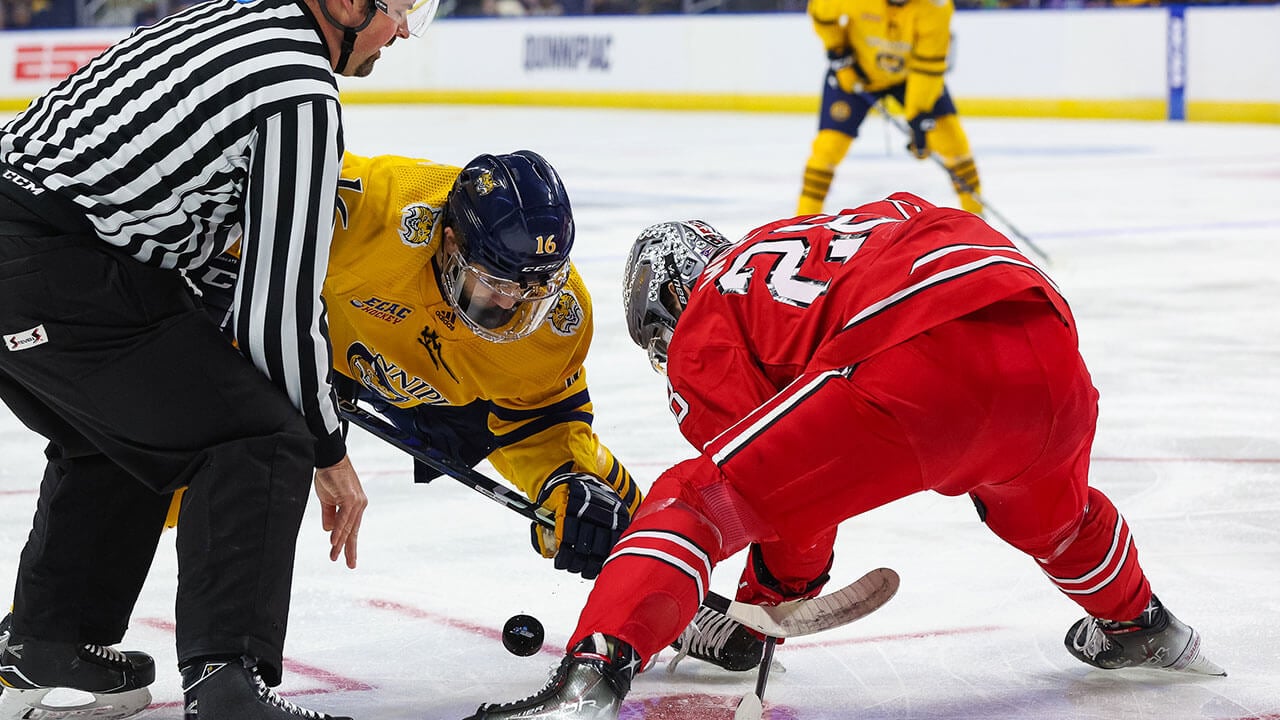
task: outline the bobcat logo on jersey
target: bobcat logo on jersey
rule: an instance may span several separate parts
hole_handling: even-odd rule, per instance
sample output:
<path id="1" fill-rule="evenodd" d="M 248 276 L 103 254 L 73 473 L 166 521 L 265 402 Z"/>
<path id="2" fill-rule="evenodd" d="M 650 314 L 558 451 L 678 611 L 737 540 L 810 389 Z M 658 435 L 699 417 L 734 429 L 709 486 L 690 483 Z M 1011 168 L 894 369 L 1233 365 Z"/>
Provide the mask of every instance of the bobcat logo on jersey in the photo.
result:
<path id="1" fill-rule="evenodd" d="M 400 226 L 398 232 L 403 243 L 411 247 L 419 247 L 427 245 L 430 241 L 437 221 L 440 216 L 440 210 L 422 203 L 414 203 L 403 208 Z"/>
<path id="2" fill-rule="evenodd" d="M 380 397 L 394 404 L 401 404 L 413 401 L 429 404 L 448 404 L 447 400 L 430 384 L 418 377 L 411 377 L 402 369 L 389 362 L 380 354 L 373 351 L 361 343 L 355 342 L 348 347 L 346 355 L 347 361 L 352 377 L 356 378 L 363 386 Z"/>
<path id="3" fill-rule="evenodd" d="M 563 336 L 568 336 L 574 334 L 583 322 L 584 314 L 575 296 L 568 292 L 562 292 L 558 298 L 556 303 L 549 316 L 550 325 L 554 332 Z"/>

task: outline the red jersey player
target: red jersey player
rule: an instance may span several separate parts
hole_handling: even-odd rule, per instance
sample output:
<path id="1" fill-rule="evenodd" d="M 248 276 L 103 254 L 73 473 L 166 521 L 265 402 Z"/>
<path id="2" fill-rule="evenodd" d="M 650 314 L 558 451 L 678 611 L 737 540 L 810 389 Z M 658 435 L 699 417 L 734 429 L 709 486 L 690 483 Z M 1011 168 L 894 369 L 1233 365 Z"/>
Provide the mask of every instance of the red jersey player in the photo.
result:
<path id="1" fill-rule="evenodd" d="M 636 669 L 677 637 L 687 651 L 717 662 L 727 644 L 747 668 L 758 662 L 760 640 L 740 626 L 699 638 L 700 605 L 716 562 L 750 545 L 737 599 L 762 605 L 815 596 L 826 581 L 839 522 L 921 490 L 971 497 L 980 516 L 997 536 L 1034 558 L 1051 581 L 1089 614 L 1070 628 L 1064 641 L 1072 656 L 1102 669 L 1142 666 L 1217 675 L 1225 673 L 1201 654 L 1199 634 L 1173 616 L 1151 592 L 1126 523 L 1106 496 L 1088 485 L 1089 454 L 1096 426 L 1098 396 L 1080 355 L 1073 315 L 1052 280 L 979 217 L 899 192 L 885 200 L 833 215 L 804 216 L 766 224 L 733 245 L 701 221 L 673 222 L 650 226 L 635 242 L 626 269 L 626 316 L 632 337 L 668 375 L 671 406 L 683 433 L 701 454 L 666 471 L 654 485 L 596 581 L 564 659 L 545 689 L 525 701 L 481 707 L 471 720 L 522 718 L 536 705 L 543 719 L 615 718 Z"/>

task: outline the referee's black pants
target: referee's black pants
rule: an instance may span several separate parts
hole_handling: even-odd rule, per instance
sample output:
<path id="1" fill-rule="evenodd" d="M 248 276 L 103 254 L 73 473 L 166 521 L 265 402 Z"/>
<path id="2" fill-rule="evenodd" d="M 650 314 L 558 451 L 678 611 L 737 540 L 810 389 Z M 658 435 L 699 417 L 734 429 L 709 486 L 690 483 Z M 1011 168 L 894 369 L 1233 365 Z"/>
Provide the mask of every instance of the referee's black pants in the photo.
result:
<path id="1" fill-rule="evenodd" d="M 0 331 L 6 346 L 0 353 L 0 396 L 22 422 L 49 440 L 46 466 L 31 534 L 21 556 L 15 592 L 14 633 L 46 639 L 105 644 L 119 643 L 151 563 L 174 490 L 187 486 L 177 530 L 178 576 L 175 622 L 179 663 L 207 655 L 247 654 L 257 658 L 266 681 L 277 684 L 287 623 L 296 540 L 313 478 L 314 441 L 303 420 L 284 393 L 227 342 L 197 304 L 181 275 L 117 255 L 95 236 L 52 234 L 58 232 L 6 221 L 0 213 Z"/>

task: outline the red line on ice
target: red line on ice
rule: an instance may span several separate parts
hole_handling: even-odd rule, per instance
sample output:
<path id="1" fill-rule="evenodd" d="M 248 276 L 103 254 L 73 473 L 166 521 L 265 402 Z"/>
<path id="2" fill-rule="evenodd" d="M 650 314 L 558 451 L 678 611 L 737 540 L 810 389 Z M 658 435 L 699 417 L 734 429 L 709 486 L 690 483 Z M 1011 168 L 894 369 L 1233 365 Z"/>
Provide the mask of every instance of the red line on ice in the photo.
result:
<path id="1" fill-rule="evenodd" d="M 323 684 L 326 687 L 303 689 L 281 694 L 290 696 L 322 694 L 338 691 L 362 691 L 376 689 L 371 685 L 351 677 L 338 674 L 322 668 L 288 658 L 283 658 L 284 671 L 309 678 Z M 176 629 L 173 621 L 159 618 L 141 618 L 134 622 L 171 633 Z M 181 703 L 164 703 L 156 706 L 181 705 Z"/>
<path id="2" fill-rule="evenodd" d="M 886 635 L 812 642 L 788 642 L 786 646 L 799 647 L 829 647 L 842 645 L 874 643 L 890 641 L 898 641 L 906 639 L 919 639 L 999 631 L 1006 628 L 999 626 L 976 626 L 970 627 Z"/>
<path id="3" fill-rule="evenodd" d="M 418 619 L 425 619 L 446 626 L 487 637 L 500 642 L 501 638 L 501 630 L 473 623 L 390 600 L 376 599 L 363 600 L 365 605 L 380 609 L 387 610 Z M 544 643 L 539 652 L 551 655 L 557 658 L 564 654 L 562 648 Z"/>

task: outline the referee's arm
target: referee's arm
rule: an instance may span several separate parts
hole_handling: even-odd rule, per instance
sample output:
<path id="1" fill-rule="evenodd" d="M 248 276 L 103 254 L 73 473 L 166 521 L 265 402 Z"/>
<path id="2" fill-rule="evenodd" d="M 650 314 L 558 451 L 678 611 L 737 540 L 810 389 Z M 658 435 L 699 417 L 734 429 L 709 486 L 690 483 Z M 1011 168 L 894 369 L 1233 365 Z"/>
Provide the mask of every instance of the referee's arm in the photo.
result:
<path id="1" fill-rule="evenodd" d="M 258 137 L 252 154 L 245 197 L 240 275 L 236 294 L 235 333 L 239 347 L 291 400 L 304 416 L 317 441 L 315 465 L 321 469 L 343 460 L 347 451 L 330 382 L 331 355 L 325 312 L 321 296 L 329 256 L 342 151 L 339 105 L 334 97 L 319 97 L 269 114 L 257 127 Z"/>

